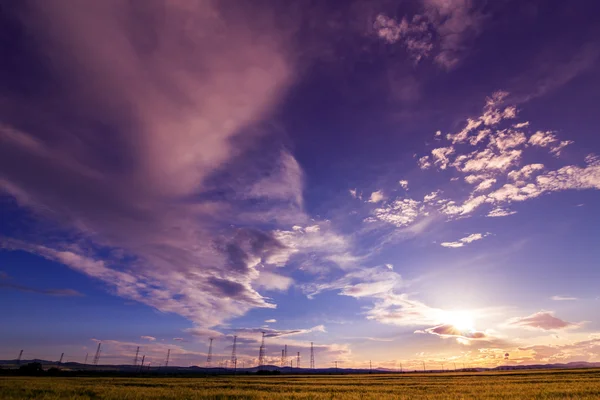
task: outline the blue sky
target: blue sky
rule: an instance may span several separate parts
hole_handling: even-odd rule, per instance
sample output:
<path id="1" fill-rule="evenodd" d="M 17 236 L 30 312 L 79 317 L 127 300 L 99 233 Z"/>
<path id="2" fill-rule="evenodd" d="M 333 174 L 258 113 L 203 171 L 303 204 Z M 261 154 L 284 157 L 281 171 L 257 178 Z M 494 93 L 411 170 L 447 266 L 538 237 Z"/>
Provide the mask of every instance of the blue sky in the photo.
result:
<path id="1" fill-rule="evenodd" d="M 318 366 L 342 365 L 417 368 L 451 362 L 482 366 L 600 360 L 599 293 L 600 143 L 597 139 L 600 47 L 596 4 L 529 1 L 420 0 L 399 2 L 357 0 L 346 2 L 262 2 L 254 7 L 224 2 L 23 2 L 3 6 L 0 18 L 0 295 L 5 325 L 0 334 L 0 358 L 11 359 L 23 348 L 24 357 L 81 361 L 102 341 L 104 363 L 131 363 L 138 345 L 153 365 L 162 364 L 170 348 L 172 365 L 205 365 L 209 338 L 214 338 L 215 365 L 229 359 L 234 335 L 238 337 L 238 359 L 247 366 L 256 364 L 262 331 L 266 333 L 267 361 L 279 365 L 283 345 L 307 362 L 312 341 Z"/>

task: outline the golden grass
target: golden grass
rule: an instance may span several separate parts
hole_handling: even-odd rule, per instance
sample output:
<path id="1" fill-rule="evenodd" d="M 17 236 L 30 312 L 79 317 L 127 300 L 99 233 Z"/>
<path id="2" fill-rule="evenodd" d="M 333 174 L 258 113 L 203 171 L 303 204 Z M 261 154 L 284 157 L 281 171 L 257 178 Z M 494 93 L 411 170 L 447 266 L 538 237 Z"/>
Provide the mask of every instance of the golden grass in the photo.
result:
<path id="1" fill-rule="evenodd" d="M 40 377 L 0 377 L 0 399 L 43 399 L 47 400 L 62 399 L 342 399 L 346 400 L 389 399 L 600 399 L 600 370 L 571 370 L 565 371 L 506 372 L 384 375 L 248 376 L 222 376 L 203 378 L 112 378 L 98 377 L 88 378 Z"/>

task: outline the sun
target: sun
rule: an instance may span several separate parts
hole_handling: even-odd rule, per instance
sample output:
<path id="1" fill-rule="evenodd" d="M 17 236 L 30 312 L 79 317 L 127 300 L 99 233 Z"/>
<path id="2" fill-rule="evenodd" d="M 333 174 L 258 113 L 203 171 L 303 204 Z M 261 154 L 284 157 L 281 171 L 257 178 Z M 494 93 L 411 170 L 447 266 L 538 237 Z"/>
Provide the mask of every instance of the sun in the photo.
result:
<path id="1" fill-rule="evenodd" d="M 458 330 L 462 332 L 467 332 L 475 330 L 474 318 L 469 312 L 463 311 L 447 311 L 444 322 L 453 326 Z"/>

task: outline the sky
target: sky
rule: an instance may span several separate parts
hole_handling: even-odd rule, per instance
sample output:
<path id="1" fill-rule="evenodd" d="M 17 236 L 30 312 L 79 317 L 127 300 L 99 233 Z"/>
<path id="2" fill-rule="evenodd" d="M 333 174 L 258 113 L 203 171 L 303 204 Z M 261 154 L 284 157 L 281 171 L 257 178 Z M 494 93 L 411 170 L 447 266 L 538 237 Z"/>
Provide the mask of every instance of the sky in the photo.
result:
<path id="1" fill-rule="evenodd" d="M 83 362 L 102 343 L 101 363 L 132 363 L 138 346 L 150 365 L 163 365 L 170 349 L 170 365 L 205 366 L 210 337 L 213 341 L 213 366 L 230 362 L 234 335 L 237 339 L 238 367 L 256 365 L 263 331 L 267 364 L 280 365 L 285 344 L 291 357 L 300 351 L 301 365 L 307 368 L 312 341 L 317 367 L 368 367 L 416 369 L 455 365 L 477 367 L 580 361 L 600 362 L 600 224 L 600 34 L 598 2 L 437 0 L 269 1 L 246 2 L 133 0 L 3 1 L 0 13 L 0 359 L 35 358 Z"/>

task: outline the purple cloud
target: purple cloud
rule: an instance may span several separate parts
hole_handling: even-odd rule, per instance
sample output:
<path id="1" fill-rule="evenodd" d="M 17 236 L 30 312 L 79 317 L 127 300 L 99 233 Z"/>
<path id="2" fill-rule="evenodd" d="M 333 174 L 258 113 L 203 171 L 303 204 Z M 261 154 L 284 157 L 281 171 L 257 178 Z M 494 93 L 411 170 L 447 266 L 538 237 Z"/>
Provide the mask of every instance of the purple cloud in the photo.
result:
<path id="1" fill-rule="evenodd" d="M 508 320 L 509 325 L 512 325 L 545 330 L 554 330 L 572 328 L 578 327 L 580 324 L 569 322 L 555 317 L 553 312 L 545 311 L 541 311 L 525 317 L 518 317 Z"/>

